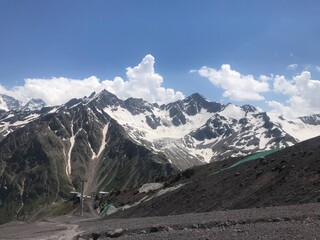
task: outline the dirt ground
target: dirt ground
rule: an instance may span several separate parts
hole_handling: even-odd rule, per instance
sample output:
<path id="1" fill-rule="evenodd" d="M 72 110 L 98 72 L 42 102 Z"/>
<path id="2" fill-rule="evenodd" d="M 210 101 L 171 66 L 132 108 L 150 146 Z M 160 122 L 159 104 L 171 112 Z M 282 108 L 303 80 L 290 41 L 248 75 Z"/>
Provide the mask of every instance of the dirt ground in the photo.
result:
<path id="1" fill-rule="evenodd" d="M 33 239 L 37 240 L 42 239 L 58 240 L 67 239 L 109 239 L 117 228 L 119 233 L 118 239 L 223 239 L 320 239 L 320 203 L 307 204 L 291 206 L 260 208 L 232 210 L 226 211 L 217 211 L 202 213 L 194 213 L 179 215 L 139 218 L 117 219 L 104 219 L 94 216 L 90 212 L 86 212 L 83 217 L 67 215 L 54 218 L 48 218 L 38 222 L 30 223 L 14 222 L 0 226 L 0 238 L 5 240 L 12 239 Z"/>

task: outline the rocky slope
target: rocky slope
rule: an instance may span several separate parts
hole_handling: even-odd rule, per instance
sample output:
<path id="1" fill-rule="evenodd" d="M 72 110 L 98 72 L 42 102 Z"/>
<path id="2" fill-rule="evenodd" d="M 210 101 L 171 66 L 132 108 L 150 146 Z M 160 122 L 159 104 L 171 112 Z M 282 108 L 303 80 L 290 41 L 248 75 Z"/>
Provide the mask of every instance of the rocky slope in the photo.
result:
<path id="1" fill-rule="evenodd" d="M 289 205 L 298 205 L 306 203 L 313 203 L 320 202 L 319 192 L 320 186 L 320 137 L 314 138 L 265 156 L 243 159 L 239 158 L 226 160 L 192 168 L 169 178 L 158 179 L 164 181 L 164 185 L 156 190 L 152 191 L 148 194 L 144 194 L 136 189 L 129 192 L 108 196 L 108 202 L 119 208 L 119 211 L 109 217 L 117 218 L 122 217 L 134 217 L 161 216 L 218 210 L 254 208 Z M 141 203 L 134 207 L 135 203 L 141 201 Z M 133 205 L 130 209 L 127 205 Z M 120 209 L 127 209 L 123 211 Z"/>

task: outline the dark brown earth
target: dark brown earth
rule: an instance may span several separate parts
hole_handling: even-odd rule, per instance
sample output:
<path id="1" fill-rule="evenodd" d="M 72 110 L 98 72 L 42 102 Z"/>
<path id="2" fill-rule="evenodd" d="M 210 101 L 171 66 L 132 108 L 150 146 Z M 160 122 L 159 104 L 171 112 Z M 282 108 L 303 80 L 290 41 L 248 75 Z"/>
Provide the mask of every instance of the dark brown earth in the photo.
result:
<path id="1" fill-rule="evenodd" d="M 184 186 L 174 191 L 142 203 L 137 206 L 110 216 L 111 218 L 126 217 L 160 216 L 196 212 L 205 212 L 218 210 L 267 207 L 270 206 L 278 206 L 320 202 L 320 136 L 282 150 L 261 159 L 249 161 L 233 168 L 217 172 L 228 167 L 240 159 L 234 159 L 220 162 L 216 162 L 190 169 L 171 178 L 166 180 L 166 185 L 172 185 L 183 182 L 187 184 Z M 132 202 L 133 197 L 127 192 L 117 196 L 115 204 L 123 205 Z"/>

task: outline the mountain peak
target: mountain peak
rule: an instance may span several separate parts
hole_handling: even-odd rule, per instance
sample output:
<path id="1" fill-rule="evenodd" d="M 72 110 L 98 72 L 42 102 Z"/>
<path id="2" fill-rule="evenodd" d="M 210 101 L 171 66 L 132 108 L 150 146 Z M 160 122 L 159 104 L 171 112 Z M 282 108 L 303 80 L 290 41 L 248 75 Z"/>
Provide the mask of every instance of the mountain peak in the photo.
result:
<path id="1" fill-rule="evenodd" d="M 21 108 L 21 102 L 18 100 L 12 97 L 5 94 L 0 94 L 0 109 L 7 111 L 11 110 L 15 110 Z"/>
<path id="2" fill-rule="evenodd" d="M 114 94 L 104 89 L 100 93 L 96 94 L 92 100 L 93 101 L 102 109 L 109 106 L 116 106 L 120 105 L 121 100 Z"/>
<path id="3" fill-rule="evenodd" d="M 40 110 L 47 104 L 41 99 L 36 99 L 32 98 L 28 103 L 27 101 L 27 104 L 23 106 L 21 110 L 26 111 L 31 111 Z"/>
<path id="4" fill-rule="evenodd" d="M 185 99 L 184 101 L 188 102 L 193 100 L 200 101 L 205 101 L 205 98 L 201 95 L 198 93 L 193 93 L 193 94 L 186 98 Z"/>
<path id="5" fill-rule="evenodd" d="M 251 105 L 249 105 L 247 104 L 240 107 L 246 112 L 256 112 L 257 110 L 257 108 Z"/>
<path id="6" fill-rule="evenodd" d="M 105 89 L 103 89 L 100 93 L 96 94 L 95 93 L 95 98 L 104 98 L 108 97 L 106 98 L 111 98 L 118 99 L 118 97 L 114 94 L 110 92 Z M 91 97 L 95 92 L 90 95 Z"/>
<path id="7" fill-rule="evenodd" d="M 201 95 L 199 93 L 195 93 L 183 100 L 183 102 L 185 106 L 186 111 L 188 115 L 194 115 L 198 113 L 203 109 L 205 109 L 209 112 L 216 112 L 221 110 L 222 106 L 220 103 L 212 102 L 211 102 L 207 100 Z"/>

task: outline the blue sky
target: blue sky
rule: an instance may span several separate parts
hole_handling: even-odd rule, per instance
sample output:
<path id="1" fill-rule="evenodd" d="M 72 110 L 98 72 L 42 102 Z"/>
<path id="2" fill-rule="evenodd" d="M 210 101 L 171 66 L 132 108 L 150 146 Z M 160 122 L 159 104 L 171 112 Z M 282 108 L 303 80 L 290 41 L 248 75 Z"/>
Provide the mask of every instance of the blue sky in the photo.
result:
<path id="1" fill-rule="evenodd" d="M 320 99 L 313 97 L 320 88 L 319 84 L 320 74 L 320 2 L 316 0 L 267 0 L 263 1 L 249 0 L 240 1 L 186 0 L 94 0 L 53 1 L 45 0 L 0 0 L 0 91 L 15 96 L 19 99 L 45 96 L 47 102 L 54 104 L 56 100 L 49 99 L 48 95 L 57 93 L 52 88 L 61 89 L 68 85 L 68 96 L 73 97 L 87 92 L 81 86 L 91 91 L 90 84 L 94 85 L 93 90 L 105 87 L 123 97 L 133 96 L 161 102 L 178 99 L 196 92 L 211 100 L 221 102 L 247 103 L 259 106 L 264 109 L 291 115 L 295 112 L 306 114 L 320 112 Z M 143 90 L 130 92 L 134 86 L 138 86 Z M 147 98 L 148 94 L 158 96 L 154 98 Z M 39 94 L 39 88 L 48 93 Z M 128 66 L 132 71 L 128 75 Z M 142 72 L 147 68 L 151 72 Z M 167 98 L 161 98 L 161 94 Z"/>

